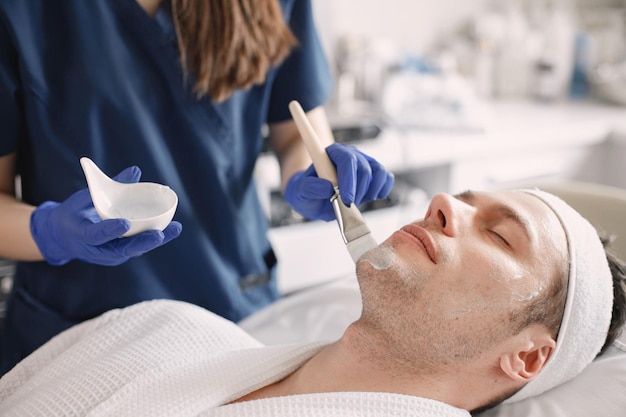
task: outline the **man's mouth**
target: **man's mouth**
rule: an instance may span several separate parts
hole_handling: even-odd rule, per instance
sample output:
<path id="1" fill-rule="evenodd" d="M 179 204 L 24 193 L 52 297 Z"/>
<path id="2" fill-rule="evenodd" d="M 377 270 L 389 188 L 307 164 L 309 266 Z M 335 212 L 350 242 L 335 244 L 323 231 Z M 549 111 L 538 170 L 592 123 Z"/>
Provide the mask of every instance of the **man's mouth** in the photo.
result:
<path id="1" fill-rule="evenodd" d="M 419 226 L 414 224 L 410 224 L 401 228 L 400 230 L 410 235 L 416 239 L 416 243 L 422 246 L 422 247 L 429 257 L 433 263 L 437 264 L 438 260 L 438 254 L 436 249 L 434 240 L 429 232 L 425 229 Z"/>

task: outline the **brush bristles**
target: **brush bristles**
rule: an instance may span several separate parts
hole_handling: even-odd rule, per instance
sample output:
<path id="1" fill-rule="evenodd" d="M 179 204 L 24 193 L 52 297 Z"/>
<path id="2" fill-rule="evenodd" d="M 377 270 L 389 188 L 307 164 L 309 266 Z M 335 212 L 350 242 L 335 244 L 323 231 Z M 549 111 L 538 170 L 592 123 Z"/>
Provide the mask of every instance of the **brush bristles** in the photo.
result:
<path id="1" fill-rule="evenodd" d="M 365 253 L 371 249 L 375 248 L 378 245 L 372 236 L 371 233 L 368 233 L 354 240 L 347 243 L 347 248 L 355 264 L 361 256 Z"/>

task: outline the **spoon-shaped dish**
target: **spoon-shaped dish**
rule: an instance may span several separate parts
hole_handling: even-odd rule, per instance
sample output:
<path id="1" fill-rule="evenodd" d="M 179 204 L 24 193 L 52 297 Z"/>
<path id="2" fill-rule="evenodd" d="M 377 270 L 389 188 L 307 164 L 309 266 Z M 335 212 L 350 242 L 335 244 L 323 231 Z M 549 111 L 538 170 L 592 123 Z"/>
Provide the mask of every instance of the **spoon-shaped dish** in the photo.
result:
<path id="1" fill-rule="evenodd" d="M 130 220 L 130 228 L 123 236 L 131 236 L 147 230 L 155 229 L 162 230 L 171 222 L 177 206 L 178 198 L 175 192 L 169 186 L 148 182 L 141 182 L 128 184 L 115 181 L 102 172 L 98 166 L 90 159 L 86 157 L 81 157 L 80 162 L 87 181 L 91 197 L 95 208 L 101 219 L 124 218 Z"/>

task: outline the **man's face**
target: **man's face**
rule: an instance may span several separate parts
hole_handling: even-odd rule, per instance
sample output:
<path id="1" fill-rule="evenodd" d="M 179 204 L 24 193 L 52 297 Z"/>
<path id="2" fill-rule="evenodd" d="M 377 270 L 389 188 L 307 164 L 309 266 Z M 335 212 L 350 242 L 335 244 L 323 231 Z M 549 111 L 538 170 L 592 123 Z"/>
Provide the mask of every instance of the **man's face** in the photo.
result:
<path id="1" fill-rule="evenodd" d="M 512 316 L 545 291 L 557 276 L 557 271 L 566 268 L 567 250 L 566 238 L 559 220 L 549 207 L 536 197 L 522 192 L 468 192 L 455 196 L 441 194 L 434 197 L 423 220 L 408 225 L 393 234 L 377 248 L 367 253 L 358 263 L 357 271 L 363 299 L 363 322 L 384 333 L 396 356 L 406 356 L 407 363 L 413 353 L 419 352 L 421 357 L 428 357 L 433 365 L 468 360 L 513 334 Z"/>

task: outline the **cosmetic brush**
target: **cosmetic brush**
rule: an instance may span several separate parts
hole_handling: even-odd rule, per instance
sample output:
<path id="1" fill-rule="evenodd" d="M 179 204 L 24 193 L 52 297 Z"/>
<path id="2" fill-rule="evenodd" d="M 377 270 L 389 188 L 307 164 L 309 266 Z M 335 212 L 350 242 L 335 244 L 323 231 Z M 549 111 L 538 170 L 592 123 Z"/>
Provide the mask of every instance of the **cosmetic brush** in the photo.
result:
<path id="1" fill-rule="evenodd" d="M 335 191 L 334 195 L 330 199 L 342 237 L 350 255 L 355 263 L 367 251 L 377 246 L 377 244 L 357 207 L 353 204 L 346 206 L 341 199 L 338 185 L 336 169 L 321 144 L 317 135 L 298 101 L 290 101 L 289 109 L 308 152 L 311 158 L 318 177 L 331 181 Z"/>

